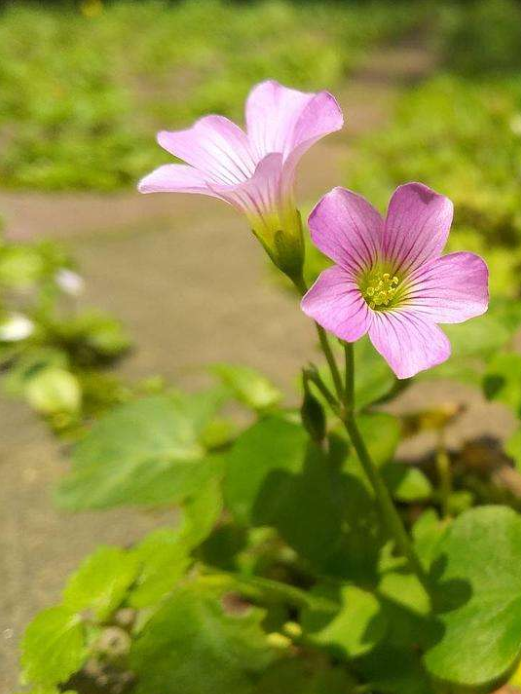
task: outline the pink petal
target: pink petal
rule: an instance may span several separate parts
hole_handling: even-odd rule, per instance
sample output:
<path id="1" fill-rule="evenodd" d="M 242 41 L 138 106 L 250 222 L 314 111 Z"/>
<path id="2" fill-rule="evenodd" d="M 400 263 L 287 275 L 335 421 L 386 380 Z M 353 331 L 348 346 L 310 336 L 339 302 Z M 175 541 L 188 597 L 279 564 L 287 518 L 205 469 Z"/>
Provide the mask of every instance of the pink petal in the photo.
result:
<path id="1" fill-rule="evenodd" d="M 283 203 L 280 198 L 280 182 L 282 170 L 282 155 L 275 153 L 267 156 L 259 162 L 251 178 L 243 183 L 231 186 L 210 184 L 210 188 L 215 195 L 223 199 L 247 215 L 254 226 L 260 223 L 264 225 L 268 231 L 272 231 L 273 221 L 272 217 L 278 217 Z"/>
<path id="2" fill-rule="evenodd" d="M 161 166 L 142 179 L 138 185 L 138 190 L 142 193 L 175 192 L 188 193 L 198 193 L 216 197 L 216 195 L 208 186 L 200 172 L 189 166 L 177 164 L 170 164 Z"/>
<path id="3" fill-rule="evenodd" d="M 369 329 L 369 336 L 374 347 L 384 358 L 399 379 L 409 378 L 421 371 L 437 365 L 448 359 L 451 350 L 449 340 L 439 327 L 432 321 L 413 310 L 400 309 L 388 311 L 374 311 L 372 322 Z"/>
<path id="4" fill-rule="evenodd" d="M 163 131 L 158 134 L 157 139 L 160 145 L 170 153 L 186 162 L 203 173 L 210 180 L 215 183 L 233 185 L 247 180 L 253 173 L 255 166 L 246 134 L 240 128 L 227 118 L 215 115 L 211 115 L 199 119 L 190 129 L 171 132 Z"/>
<path id="5" fill-rule="evenodd" d="M 304 313 L 315 320 L 321 326 L 342 340 L 353 342 L 359 339 L 368 331 L 371 320 L 371 313 L 358 288 L 349 273 L 336 265 L 324 271 L 302 299 L 301 306 Z"/>
<path id="6" fill-rule="evenodd" d="M 378 258 L 383 234 L 383 221 L 379 213 L 362 197 L 343 188 L 337 187 L 324 196 L 315 207 L 309 218 L 309 226 L 313 242 L 322 252 L 341 266 L 356 274 L 368 268 Z"/>
<path id="7" fill-rule="evenodd" d="M 489 297 L 488 286 L 488 268 L 483 259 L 473 253 L 459 252 L 440 257 L 418 270 L 411 278 L 413 286 L 410 298 L 414 305 L 415 312 L 425 314 L 431 321 L 445 323 L 458 323 L 483 314 L 487 310 Z"/>
<path id="8" fill-rule="evenodd" d="M 340 129 L 343 124 L 343 115 L 335 98 L 327 92 L 307 93 L 285 87 L 272 79 L 257 85 L 251 92 L 246 103 L 246 119 L 248 136 L 256 157 L 260 158 L 271 152 L 282 152 L 285 160 L 291 155 L 291 169 L 302 155 L 314 142 L 326 135 Z"/>
<path id="9" fill-rule="evenodd" d="M 439 256 L 444 248 L 452 222 L 453 212 L 452 202 L 446 197 L 438 194 L 423 184 L 417 183 L 409 183 L 397 188 L 391 199 L 385 224 L 384 243 L 384 253 L 385 257 L 396 262 L 396 270 L 400 269 L 402 273 L 415 270 L 422 264 Z"/>

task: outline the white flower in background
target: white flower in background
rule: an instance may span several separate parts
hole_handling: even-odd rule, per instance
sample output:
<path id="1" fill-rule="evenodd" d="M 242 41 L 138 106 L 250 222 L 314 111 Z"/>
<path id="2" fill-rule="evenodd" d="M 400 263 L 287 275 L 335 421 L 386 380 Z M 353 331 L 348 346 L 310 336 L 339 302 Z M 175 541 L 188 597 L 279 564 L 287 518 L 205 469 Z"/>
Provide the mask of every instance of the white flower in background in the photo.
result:
<path id="1" fill-rule="evenodd" d="M 0 341 L 9 342 L 14 342 L 23 340 L 29 337 L 34 331 L 34 323 L 24 315 L 19 313 L 10 313 L 5 319 L 0 322 Z"/>
<path id="2" fill-rule="evenodd" d="M 55 280 L 58 286 L 66 293 L 72 296 L 79 296 L 84 290 L 85 283 L 82 277 L 74 271 L 65 268 L 61 268 L 55 275 Z"/>

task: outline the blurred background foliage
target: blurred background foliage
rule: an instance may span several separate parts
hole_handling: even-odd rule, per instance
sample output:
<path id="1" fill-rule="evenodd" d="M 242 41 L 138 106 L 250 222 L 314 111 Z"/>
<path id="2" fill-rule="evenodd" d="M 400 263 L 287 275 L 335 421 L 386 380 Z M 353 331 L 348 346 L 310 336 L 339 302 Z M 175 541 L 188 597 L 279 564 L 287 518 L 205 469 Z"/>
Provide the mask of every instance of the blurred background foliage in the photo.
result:
<path id="1" fill-rule="evenodd" d="M 0 136 L 3 146 L 0 173 L 1 185 L 46 189 L 87 189 L 110 190 L 133 183 L 144 171 L 163 160 L 150 134 L 160 128 L 178 128 L 209 111 L 240 118 L 244 98 L 254 82 L 270 77 L 299 88 L 338 88 L 361 54 L 377 40 L 404 32 L 417 17 L 405 3 L 394 4 L 391 10 L 382 0 L 363 5 L 313 1 L 300 4 L 285 0 L 263 0 L 257 3 L 235 3 L 222 0 L 189 0 L 173 3 L 151 0 L 102 4 L 100 0 L 85 0 L 82 4 L 34 5 L 16 2 L 3 8 L 0 17 Z"/>

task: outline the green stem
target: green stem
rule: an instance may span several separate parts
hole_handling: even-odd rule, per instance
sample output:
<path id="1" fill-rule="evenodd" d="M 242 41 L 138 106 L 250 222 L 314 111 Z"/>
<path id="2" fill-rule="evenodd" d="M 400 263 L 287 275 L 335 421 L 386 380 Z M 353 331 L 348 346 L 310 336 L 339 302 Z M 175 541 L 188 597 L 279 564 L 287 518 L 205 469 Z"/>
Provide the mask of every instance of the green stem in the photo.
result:
<path id="1" fill-rule="evenodd" d="M 448 518 L 450 515 L 449 503 L 450 505 L 450 497 L 452 493 L 452 475 L 450 459 L 445 446 L 443 432 L 440 432 L 438 445 L 436 453 L 436 464 L 438 475 L 441 507 L 443 518 Z"/>
<path id="2" fill-rule="evenodd" d="M 314 368 L 312 369 L 304 370 L 304 376 L 306 379 L 314 384 L 323 396 L 330 406 L 334 413 L 340 417 L 341 407 L 336 398 L 323 381 L 319 373 Z"/>
<path id="3" fill-rule="evenodd" d="M 345 361 L 346 371 L 345 388 L 325 330 L 319 325 L 315 323 L 321 347 L 329 366 L 337 395 L 341 408 L 331 406 L 343 421 L 361 464 L 372 487 L 383 517 L 399 549 L 406 558 L 411 568 L 429 595 L 430 585 L 426 574 L 416 553 L 387 487 L 369 453 L 356 423 L 354 412 L 354 351 L 352 343 L 345 343 Z M 304 295 L 308 289 L 304 280 L 301 276 L 292 280 L 300 294 Z M 313 379 L 316 385 L 320 388 L 321 380 L 317 381 Z"/>
<path id="4" fill-rule="evenodd" d="M 384 520 L 400 551 L 406 558 L 412 571 L 413 571 L 424 588 L 430 595 L 430 584 L 424 569 L 415 551 L 412 543 L 381 474 L 371 457 L 357 425 L 354 412 L 354 368 L 353 343 L 345 343 L 346 359 L 346 396 L 344 402 L 344 424 L 366 475 L 373 489 Z"/>
<path id="5" fill-rule="evenodd" d="M 315 321 L 315 325 L 321 348 L 326 358 L 331 374 L 337 396 L 341 402 L 343 398 L 343 389 L 342 378 L 332 350 L 325 330 L 317 323 Z M 307 284 L 302 276 L 292 280 L 302 297 L 307 291 Z"/>
<path id="6" fill-rule="evenodd" d="M 352 343 L 344 343 L 345 361 L 345 399 L 344 404 L 347 409 L 354 413 L 355 407 L 354 373 L 355 366 L 354 363 L 354 347 Z"/>

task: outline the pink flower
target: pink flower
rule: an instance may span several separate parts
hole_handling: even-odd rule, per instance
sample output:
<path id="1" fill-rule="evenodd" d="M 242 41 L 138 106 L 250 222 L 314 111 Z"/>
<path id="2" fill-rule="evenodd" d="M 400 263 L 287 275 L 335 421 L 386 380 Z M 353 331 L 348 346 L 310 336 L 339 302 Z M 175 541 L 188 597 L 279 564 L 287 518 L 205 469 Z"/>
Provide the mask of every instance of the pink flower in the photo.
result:
<path id="1" fill-rule="evenodd" d="M 140 181 L 139 189 L 142 193 L 165 192 L 200 193 L 221 199 L 245 213 L 254 232 L 279 267 L 295 264 L 297 255 L 300 273 L 303 255 L 302 229 L 295 201 L 294 186 L 296 167 L 303 154 L 322 137 L 341 128 L 343 124 L 343 116 L 338 104 L 332 95 L 326 92 L 306 93 L 287 88 L 274 81 L 267 81 L 257 85 L 251 92 L 246 102 L 246 132 L 224 116 L 212 115 L 201 118 L 190 129 L 172 132 L 161 131 L 157 137 L 159 144 L 170 153 L 188 163 L 163 165 Z"/>
<path id="2" fill-rule="evenodd" d="M 309 221 L 312 239 L 316 246 L 337 264 L 323 272 L 302 300 L 302 310 L 326 329 L 344 341 L 354 342 L 367 333 L 373 345 L 389 364 L 398 378 L 407 378 L 445 361 L 450 356 L 450 342 L 437 323 L 458 323 L 483 314 L 488 308 L 488 270 L 484 261 L 475 254 L 464 252 L 441 255 L 448 237 L 453 215 L 453 205 L 449 199 L 418 183 L 409 183 L 398 188 L 392 196 L 385 221 L 364 198 L 342 188 L 336 188 L 322 198 L 311 214 Z"/>

